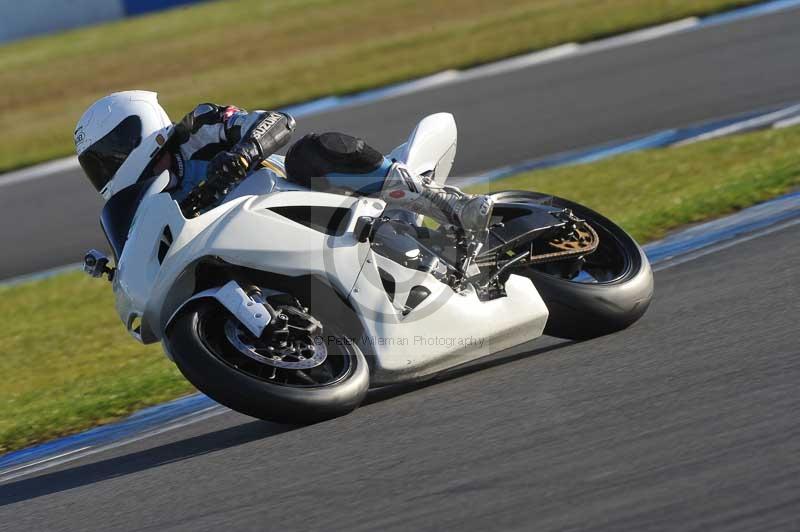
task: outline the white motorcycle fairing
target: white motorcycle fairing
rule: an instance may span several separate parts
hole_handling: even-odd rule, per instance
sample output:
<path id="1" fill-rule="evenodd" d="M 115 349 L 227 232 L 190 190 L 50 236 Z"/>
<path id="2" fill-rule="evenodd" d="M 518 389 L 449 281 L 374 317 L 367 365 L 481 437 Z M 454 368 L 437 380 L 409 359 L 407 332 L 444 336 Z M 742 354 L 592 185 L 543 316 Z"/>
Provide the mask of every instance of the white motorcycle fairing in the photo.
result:
<path id="1" fill-rule="evenodd" d="M 429 272 L 406 266 L 381 254 L 358 236 L 359 219 L 380 217 L 387 205 L 376 199 L 305 190 L 262 169 L 256 177 L 266 183 L 262 195 L 243 195 L 229 200 L 195 218 L 185 219 L 178 204 L 163 190 L 166 177 L 162 176 L 139 192 L 139 202 L 128 231 L 109 239 L 119 254 L 113 282 L 117 311 L 130 333 L 144 344 L 163 340 L 168 326 L 184 305 L 199 298 L 215 298 L 257 337 L 270 321 L 264 307 L 232 279 L 212 289 L 197 290 L 197 265 L 208 258 L 237 267 L 294 278 L 308 276 L 324 280 L 354 310 L 362 336 L 353 339 L 370 361 L 370 386 L 377 386 L 422 377 L 539 337 L 545 328 L 549 312 L 530 279 L 512 274 L 505 283 L 505 296 L 483 302 L 469 286 L 457 291 Z M 443 184 L 452 165 L 456 142 L 455 125 L 450 114 L 429 116 L 417 126 L 408 141 L 391 154 L 417 172 L 427 172 Z M 327 227 L 302 222 L 292 213 L 300 211 L 326 212 L 339 221 Z M 264 290 L 282 292 L 283 286 L 263 286 Z M 386 279 L 391 278 L 391 291 L 387 290 Z"/>

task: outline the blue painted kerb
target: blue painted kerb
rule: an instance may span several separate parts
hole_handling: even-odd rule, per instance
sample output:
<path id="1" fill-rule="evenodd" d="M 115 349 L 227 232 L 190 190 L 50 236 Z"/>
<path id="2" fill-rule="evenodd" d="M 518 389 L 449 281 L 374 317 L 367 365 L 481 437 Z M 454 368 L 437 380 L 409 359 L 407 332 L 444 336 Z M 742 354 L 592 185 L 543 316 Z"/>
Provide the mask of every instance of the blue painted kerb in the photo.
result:
<path id="1" fill-rule="evenodd" d="M 85 447 L 103 445 L 139 434 L 187 415 L 195 413 L 218 404 L 204 395 L 198 393 L 192 395 L 138 411 L 122 421 L 95 428 L 90 430 L 10 453 L 0 456 L 0 475 L 3 469 L 61 454 Z"/>
<path id="2" fill-rule="evenodd" d="M 183 5 L 199 3 L 206 0 L 122 0 L 123 7 L 126 15 L 133 16 L 151 12 L 163 10 Z"/>

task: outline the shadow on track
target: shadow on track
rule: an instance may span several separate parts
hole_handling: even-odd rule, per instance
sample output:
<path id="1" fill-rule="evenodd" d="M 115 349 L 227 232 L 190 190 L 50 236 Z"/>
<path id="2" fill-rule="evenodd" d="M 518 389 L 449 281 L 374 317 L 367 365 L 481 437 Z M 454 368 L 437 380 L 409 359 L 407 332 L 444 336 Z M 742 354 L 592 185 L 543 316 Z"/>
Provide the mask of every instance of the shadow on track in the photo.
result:
<path id="1" fill-rule="evenodd" d="M 0 485 L 0 506 L 6 505 L 118 477 L 247 443 L 293 430 L 294 426 L 282 425 L 261 421 L 254 421 L 149 449 L 27 479 Z"/>
<path id="2" fill-rule="evenodd" d="M 302 427 L 278 424 L 264 421 L 253 421 L 232 427 L 133 453 L 0 485 L 0 507 L 11 504 L 119 477 L 240 445 L 284 433 Z M 370 392 L 363 405 L 373 404 L 438 383 L 454 379 L 487 369 L 531 357 L 574 344 L 570 341 L 560 341 L 535 349 L 528 349 L 524 346 L 504 351 L 452 369 L 428 379 L 412 383 L 384 387 Z"/>

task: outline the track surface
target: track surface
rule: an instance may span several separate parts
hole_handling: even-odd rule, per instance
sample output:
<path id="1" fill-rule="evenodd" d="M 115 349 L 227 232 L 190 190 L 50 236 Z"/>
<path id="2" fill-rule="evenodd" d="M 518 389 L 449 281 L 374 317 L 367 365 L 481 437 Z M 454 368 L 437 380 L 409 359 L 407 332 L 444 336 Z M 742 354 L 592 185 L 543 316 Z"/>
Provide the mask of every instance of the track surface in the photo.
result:
<path id="1" fill-rule="evenodd" d="M 674 35 L 654 41 L 568 59 L 492 77 L 437 88 L 389 100 L 304 118 L 300 123 L 300 133 L 335 129 L 363 136 L 385 151 L 402 142 L 416 122 L 428 112 L 453 111 L 459 124 L 460 140 L 455 175 L 471 174 L 542 155 L 549 154 L 800 99 L 799 55 L 800 43 L 800 9 Z M 77 171 L 62 175 L 0 188 L 0 247 L 6 251 L 0 267 L 0 279 L 79 261 L 87 248 L 105 246 L 97 221 L 101 201 Z"/>
<path id="2" fill-rule="evenodd" d="M 364 406 L 345 418 L 293 430 L 231 414 L 90 457 L 49 472 L 0 486 L 0 530 L 248 530 L 267 529 L 364 530 L 507 529 L 536 530 L 797 530 L 800 526 L 800 357 L 795 309 L 800 295 L 799 225 L 788 229 L 656 274 L 657 294 L 650 311 L 635 327 L 621 333 L 579 344 L 557 343 L 518 355 L 500 357 L 438 383 Z"/>
<path id="3" fill-rule="evenodd" d="M 428 386 L 371 396 L 371 402 L 347 417 L 294 430 L 230 413 L 0 485 L 0 530 L 247 530 L 280 529 L 407 530 L 405 529 L 800 530 L 800 353 L 796 315 L 800 298 L 799 225 L 657 273 L 657 295 L 647 316 L 630 331 L 578 344 L 543 339 L 517 353 L 497 355 Z M 800 79 L 796 79 L 799 11 L 662 39 L 662 40 L 307 119 L 307 128 L 336 127 L 373 138 L 383 150 L 399 141 L 422 113 L 443 109 L 455 112 L 461 128 L 460 173 L 476 172 L 522 159 L 800 98 Z M 75 175 L 2 188 L 0 242 L 9 251 L 0 273 L 5 276 L 73 261 L 84 248 L 102 243 L 94 225 L 99 204 Z M 30 205 L 41 206 L 44 218 L 35 222 L 28 218 Z"/>

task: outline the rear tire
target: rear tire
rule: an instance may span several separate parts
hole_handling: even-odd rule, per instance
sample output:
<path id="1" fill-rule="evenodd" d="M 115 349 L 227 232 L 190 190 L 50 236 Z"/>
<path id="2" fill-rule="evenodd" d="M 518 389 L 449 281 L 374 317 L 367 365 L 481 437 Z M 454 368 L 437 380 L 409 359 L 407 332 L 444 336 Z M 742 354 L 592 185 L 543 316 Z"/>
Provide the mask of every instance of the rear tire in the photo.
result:
<path id="1" fill-rule="evenodd" d="M 261 419 L 290 424 L 307 424 L 344 415 L 358 407 L 366 394 L 369 383 L 369 372 L 366 360 L 356 344 L 332 330 L 325 329 L 325 340 L 330 362 L 337 369 L 329 371 L 333 377 L 331 382 L 312 385 L 270 382 L 268 378 L 259 378 L 255 373 L 237 365 L 235 347 L 226 341 L 220 329 L 232 317 L 216 300 L 201 299 L 180 312 L 169 326 L 165 338 L 165 347 L 184 376 L 198 389 L 216 401 L 236 411 Z M 241 359 L 245 365 L 251 361 Z"/>
<path id="2" fill-rule="evenodd" d="M 632 237 L 612 221 L 589 208 L 562 198 L 539 193 L 523 191 L 507 191 L 492 195 L 497 202 L 522 202 L 527 201 L 571 209 L 575 215 L 585 220 L 599 233 L 600 244 L 597 250 L 587 258 L 600 264 L 605 259 L 611 266 L 591 282 L 581 282 L 558 275 L 554 270 L 546 267 L 532 267 L 514 272 L 530 278 L 549 310 L 550 314 L 544 333 L 556 337 L 573 340 L 584 340 L 616 332 L 628 327 L 640 319 L 646 311 L 653 297 L 654 283 L 652 271 L 645 253 Z M 587 272 L 590 266 L 587 262 Z"/>

